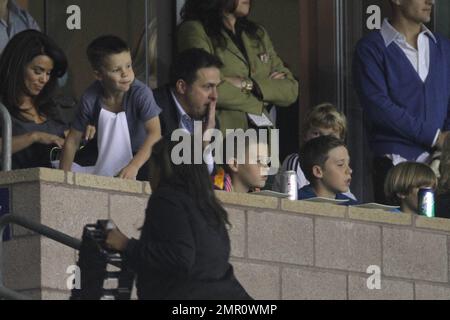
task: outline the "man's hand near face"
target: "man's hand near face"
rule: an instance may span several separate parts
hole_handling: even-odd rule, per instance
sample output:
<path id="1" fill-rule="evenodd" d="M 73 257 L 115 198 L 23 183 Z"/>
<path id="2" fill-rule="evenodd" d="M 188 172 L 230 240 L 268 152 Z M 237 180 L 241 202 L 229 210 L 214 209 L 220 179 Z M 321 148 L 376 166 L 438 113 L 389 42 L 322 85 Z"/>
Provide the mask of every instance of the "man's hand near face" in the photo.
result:
<path id="1" fill-rule="evenodd" d="M 216 112 L 216 108 L 217 100 L 213 100 L 209 105 L 205 119 L 203 122 L 203 130 L 202 132 L 204 136 L 203 137 L 203 148 L 207 148 L 206 147 L 211 141 L 212 135 L 211 137 L 211 132 L 208 132 L 209 129 L 215 129 L 216 125 L 216 118 L 215 120 Z"/>

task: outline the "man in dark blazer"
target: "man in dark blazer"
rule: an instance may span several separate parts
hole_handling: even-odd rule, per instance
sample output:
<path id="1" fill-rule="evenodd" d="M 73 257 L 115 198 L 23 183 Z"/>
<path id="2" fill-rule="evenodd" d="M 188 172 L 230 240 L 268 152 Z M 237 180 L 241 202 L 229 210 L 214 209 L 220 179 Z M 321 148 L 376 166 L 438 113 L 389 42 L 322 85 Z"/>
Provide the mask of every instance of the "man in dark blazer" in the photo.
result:
<path id="1" fill-rule="evenodd" d="M 209 129 L 220 129 L 216 118 L 217 88 L 221 81 L 220 76 L 220 68 L 222 64 L 220 60 L 214 56 L 201 49 L 188 49 L 180 54 L 175 60 L 171 69 L 171 73 L 170 84 L 154 90 L 154 96 L 158 106 L 163 110 L 160 114 L 161 131 L 163 136 L 168 136 L 178 129 L 183 129 L 187 131 L 191 134 L 194 134 L 195 123 L 202 126 L 203 142 L 203 150 L 210 144 L 212 137 L 204 133 Z M 206 156 L 210 157 L 211 161 L 207 161 L 210 174 L 214 173 L 214 165 L 211 152 L 207 152 Z"/>
<path id="2" fill-rule="evenodd" d="M 208 129 L 218 128 L 218 124 L 215 116 L 215 109 L 218 97 L 217 92 L 217 88 L 221 81 L 220 76 L 220 68 L 222 64 L 220 60 L 214 56 L 201 49 L 188 49 L 180 54 L 175 60 L 172 66 L 171 71 L 170 84 L 154 90 L 154 96 L 157 103 L 162 110 L 160 117 L 162 136 L 169 135 L 177 129 L 185 129 L 193 135 L 194 121 L 203 121 L 203 133 Z"/>

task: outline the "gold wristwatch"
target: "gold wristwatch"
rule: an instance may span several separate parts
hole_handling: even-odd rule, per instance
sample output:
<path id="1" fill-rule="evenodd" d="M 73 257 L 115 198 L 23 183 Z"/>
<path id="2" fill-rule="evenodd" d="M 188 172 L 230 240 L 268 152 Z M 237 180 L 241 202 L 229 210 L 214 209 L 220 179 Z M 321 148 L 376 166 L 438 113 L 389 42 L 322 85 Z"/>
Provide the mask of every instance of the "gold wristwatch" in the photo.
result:
<path id="1" fill-rule="evenodd" d="M 243 79 L 241 83 L 241 92 L 249 94 L 253 89 L 253 85 L 254 87 L 253 81 L 249 79 Z"/>

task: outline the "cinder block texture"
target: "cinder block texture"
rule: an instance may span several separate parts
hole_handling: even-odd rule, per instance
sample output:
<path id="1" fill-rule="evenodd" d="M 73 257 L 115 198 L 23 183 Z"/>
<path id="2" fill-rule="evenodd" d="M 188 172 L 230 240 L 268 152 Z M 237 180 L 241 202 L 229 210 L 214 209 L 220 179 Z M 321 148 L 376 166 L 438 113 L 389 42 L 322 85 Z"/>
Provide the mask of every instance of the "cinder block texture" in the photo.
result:
<path id="1" fill-rule="evenodd" d="M 232 261 L 232 263 L 236 277 L 251 297 L 257 300 L 280 300 L 280 272 L 279 267 L 275 266 L 264 265 L 249 263 L 244 263 Z"/>
<path id="2" fill-rule="evenodd" d="M 110 196 L 110 217 L 116 224 L 121 231 L 129 237 L 139 238 L 140 234 L 139 230 L 143 225 L 145 218 L 145 213 L 148 201 L 148 197 L 144 196 L 131 196 L 120 194 L 114 194 Z"/>
<path id="3" fill-rule="evenodd" d="M 414 291 L 412 282 L 390 280 L 380 278 L 380 289 L 374 288 L 372 286 L 368 286 L 368 279 L 371 275 L 368 274 L 367 277 L 363 277 L 354 275 L 349 275 L 349 299 L 354 300 L 410 300 L 414 299 Z"/>
<path id="4" fill-rule="evenodd" d="M 415 287 L 416 299 L 419 300 L 450 300 L 450 288 L 449 286 L 443 287 L 445 286 L 438 286 L 427 284 L 422 284 L 416 283 Z"/>
<path id="5" fill-rule="evenodd" d="M 330 204 L 316 203 L 309 201 L 293 201 L 284 199 L 280 201 L 282 210 L 304 214 L 323 216 L 332 217 L 337 217 L 344 218 L 348 209 L 346 206 L 339 206 Z"/>
<path id="6" fill-rule="evenodd" d="M 248 211 L 248 236 L 249 258 L 255 259 L 288 263 L 302 265 L 313 265 L 313 223 L 312 219 L 298 216 L 263 212 L 254 212 Z"/>
<path id="7" fill-rule="evenodd" d="M 282 273 L 282 300 L 343 300 L 347 299 L 347 276 L 344 274 L 297 269 L 285 268 Z"/>
<path id="8" fill-rule="evenodd" d="M 12 190 L 11 199 L 12 205 L 10 209 L 13 214 L 19 215 L 28 219 L 34 222 L 40 223 L 40 219 L 41 205 L 40 201 L 41 195 L 40 191 L 41 189 L 39 182 L 29 182 L 31 183 L 26 183 L 14 185 L 9 189 Z M 13 225 L 12 228 L 14 236 L 30 235 L 34 233 L 30 231 L 17 225 Z"/>
<path id="9" fill-rule="evenodd" d="M 366 272 L 367 268 L 372 265 L 381 265 L 381 232 L 380 227 L 372 225 L 367 225 L 341 221 L 336 221 L 321 219 L 317 219 L 315 227 L 316 266 L 325 268 L 340 269 L 352 271 Z"/>
<path id="10" fill-rule="evenodd" d="M 41 241 L 39 236 L 29 236 L 20 238 L 5 242 L 3 242 L 3 280 L 6 287 L 13 290 L 23 290 L 36 288 L 40 288 L 41 284 Z"/>
<path id="11" fill-rule="evenodd" d="M 96 223 L 97 219 L 108 219 L 108 194 L 105 192 L 82 189 L 78 189 L 62 187 L 57 188 L 51 185 L 41 184 L 41 223 L 74 237 L 81 238 L 84 226 L 88 224 Z"/>
<path id="12" fill-rule="evenodd" d="M 405 229 L 389 228 L 383 228 L 383 271 L 385 275 L 412 279 L 433 281 L 440 282 L 448 282 L 448 261 L 447 236 Z"/>
<path id="13" fill-rule="evenodd" d="M 228 217 L 232 227 L 228 227 L 231 245 L 231 255 L 235 257 L 244 257 L 246 249 L 246 221 L 245 212 L 241 210 L 233 209 L 227 209 Z"/>

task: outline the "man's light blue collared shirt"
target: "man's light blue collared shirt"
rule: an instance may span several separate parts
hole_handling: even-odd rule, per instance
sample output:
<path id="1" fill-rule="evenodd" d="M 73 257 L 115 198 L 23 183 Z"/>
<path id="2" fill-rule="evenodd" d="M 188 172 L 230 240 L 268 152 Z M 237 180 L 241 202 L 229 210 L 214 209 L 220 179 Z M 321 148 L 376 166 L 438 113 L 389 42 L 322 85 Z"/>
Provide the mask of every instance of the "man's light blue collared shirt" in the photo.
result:
<path id="1" fill-rule="evenodd" d="M 179 128 L 181 128 L 187 130 L 190 134 L 194 134 L 194 121 L 185 111 L 179 102 L 172 90 L 171 94 L 177 108 L 177 112 L 179 117 Z"/>
<path id="2" fill-rule="evenodd" d="M 177 112 L 179 117 L 179 128 L 183 129 L 190 133 L 190 134 L 194 134 L 194 121 L 185 111 L 179 102 L 176 96 L 172 90 L 171 94 L 177 108 Z M 207 165 L 209 173 L 212 174 L 214 170 L 214 161 L 211 150 L 212 149 L 208 148 L 208 152 L 205 153 L 205 159 L 204 159 Z"/>

